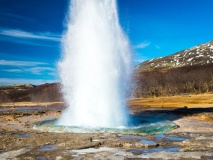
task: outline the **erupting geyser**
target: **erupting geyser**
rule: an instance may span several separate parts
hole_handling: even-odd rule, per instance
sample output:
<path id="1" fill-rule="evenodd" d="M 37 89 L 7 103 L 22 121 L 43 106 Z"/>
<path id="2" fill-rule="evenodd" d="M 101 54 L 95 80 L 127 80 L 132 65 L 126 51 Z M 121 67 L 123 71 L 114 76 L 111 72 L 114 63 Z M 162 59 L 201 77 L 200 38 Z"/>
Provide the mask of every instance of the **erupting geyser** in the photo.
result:
<path id="1" fill-rule="evenodd" d="M 67 25 L 67 30 L 63 37 L 63 55 L 61 60 L 59 63 L 60 76 L 63 87 L 64 98 L 68 107 L 56 123 L 59 125 L 87 127 L 103 127 L 112 128 L 122 126 L 126 126 L 128 122 L 128 110 L 125 103 L 127 90 L 127 84 L 129 80 L 131 67 L 130 62 L 130 50 L 129 43 L 120 26 L 119 23 L 117 11 L 116 0 L 71 0 Z"/>

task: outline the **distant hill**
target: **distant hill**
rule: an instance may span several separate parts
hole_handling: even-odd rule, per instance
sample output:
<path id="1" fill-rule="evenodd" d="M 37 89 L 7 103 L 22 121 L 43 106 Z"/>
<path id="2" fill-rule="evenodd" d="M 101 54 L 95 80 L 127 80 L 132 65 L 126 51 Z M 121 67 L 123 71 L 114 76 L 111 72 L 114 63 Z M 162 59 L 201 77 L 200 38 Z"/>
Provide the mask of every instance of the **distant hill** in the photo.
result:
<path id="1" fill-rule="evenodd" d="M 40 102 L 46 102 L 57 101 L 61 101 L 60 84 L 58 83 L 49 83 L 51 84 L 45 83 L 47 84 L 37 85 L 39 86 L 28 84 L 20 84 L 5 86 L 0 86 L 0 103 L 5 102 L 21 102 L 25 101 Z"/>
<path id="2" fill-rule="evenodd" d="M 213 63 L 213 41 L 211 41 L 209 42 L 195 46 L 189 49 L 184 50 L 168 56 L 156 58 L 148 61 L 145 61 L 137 66 L 137 70 L 138 72 L 145 71 L 151 71 L 155 69 L 168 69 L 180 67 L 197 65 L 201 65 Z"/>
<path id="3" fill-rule="evenodd" d="M 209 92 L 213 93 L 213 41 L 205 43 L 179 52 L 168 56 L 153 59 L 142 63 L 135 68 L 135 72 L 134 81 L 135 82 L 133 94 L 136 97 L 164 96 L 173 95 L 186 94 L 191 93 L 195 94 L 200 93 L 205 93 Z"/>

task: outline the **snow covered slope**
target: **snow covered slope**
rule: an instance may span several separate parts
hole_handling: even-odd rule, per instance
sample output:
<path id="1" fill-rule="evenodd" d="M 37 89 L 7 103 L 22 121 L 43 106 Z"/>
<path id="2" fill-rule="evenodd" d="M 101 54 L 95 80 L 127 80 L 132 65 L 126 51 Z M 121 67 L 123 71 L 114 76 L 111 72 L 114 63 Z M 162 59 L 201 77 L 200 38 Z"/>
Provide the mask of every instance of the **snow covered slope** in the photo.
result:
<path id="1" fill-rule="evenodd" d="M 206 64 L 213 63 L 213 41 L 210 41 L 210 42 L 199 45 L 179 52 L 168 56 L 157 58 L 147 61 L 145 61 L 137 66 L 136 69 L 138 71 L 151 71 L 151 70 L 160 68 L 164 69 L 168 69 L 173 68 L 194 65 L 201 65 Z"/>

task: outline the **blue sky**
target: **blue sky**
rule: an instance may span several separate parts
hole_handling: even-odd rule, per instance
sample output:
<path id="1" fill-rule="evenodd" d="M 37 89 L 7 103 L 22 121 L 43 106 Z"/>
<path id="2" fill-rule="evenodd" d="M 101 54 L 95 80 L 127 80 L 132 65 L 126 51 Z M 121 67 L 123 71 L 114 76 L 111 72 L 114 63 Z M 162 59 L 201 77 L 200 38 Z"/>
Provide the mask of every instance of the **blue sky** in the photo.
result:
<path id="1" fill-rule="evenodd" d="M 4 85 L 22 83 L 40 84 L 58 81 L 56 64 L 60 57 L 61 51 L 61 36 L 65 27 L 65 18 L 68 7 L 69 0 L 0 0 L 0 85 Z M 145 60 L 151 59 L 156 57 L 165 56 L 193 46 L 213 40 L 213 8 L 213 0 L 124 0 L 118 0 L 118 10 L 121 26 L 129 38 L 132 47 L 134 64 L 136 65 Z"/>

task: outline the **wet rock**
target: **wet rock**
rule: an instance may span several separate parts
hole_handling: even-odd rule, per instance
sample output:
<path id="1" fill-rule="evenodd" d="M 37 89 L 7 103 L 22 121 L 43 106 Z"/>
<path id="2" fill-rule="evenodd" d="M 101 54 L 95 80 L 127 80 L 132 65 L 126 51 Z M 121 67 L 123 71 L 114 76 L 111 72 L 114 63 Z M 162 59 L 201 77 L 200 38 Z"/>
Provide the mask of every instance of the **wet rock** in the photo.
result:
<path id="1" fill-rule="evenodd" d="M 179 144 L 180 146 L 181 144 L 182 148 L 180 151 L 184 152 L 189 151 L 193 152 L 194 151 L 210 151 L 212 150 L 213 142 L 213 137 L 198 136 L 199 137 L 197 137 L 190 139 L 186 140 Z"/>
<path id="2" fill-rule="evenodd" d="M 141 147 L 149 148 L 154 147 L 156 147 L 160 145 L 154 142 L 155 141 L 146 140 L 142 140 L 140 141 Z"/>
<path id="3" fill-rule="evenodd" d="M 208 123 L 200 123 L 204 119 L 201 115 L 197 122 L 192 118 L 187 121 L 183 120 L 177 123 L 181 127 L 175 132 L 165 133 L 159 139 L 154 135 L 112 134 L 114 133 L 95 133 L 91 134 L 85 133 L 80 133 L 76 134 L 72 133 L 50 133 L 33 130 L 32 127 L 35 122 L 46 120 L 45 118 L 55 114 L 54 112 L 49 113 L 42 116 L 39 112 L 34 117 L 31 113 L 23 114 L 23 117 L 18 118 L 17 113 L 15 121 L 10 114 L 0 117 L 2 128 L 1 126 L 0 141 L 0 158 L 3 154 L 8 152 L 7 157 L 13 159 L 18 158 L 23 159 L 27 156 L 27 159 L 35 159 L 35 155 L 37 155 L 37 159 L 41 156 L 40 158 L 57 159 L 71 159 L 70 150 L 86 148 L 88 149 L 92 147 L 93 149 L 98 148 L 102 148 L 107 146 L 116 149 L 111 151 L 106 150 L 95 153 L 89 153 L 73 158 L 76 159 L 121 159 L 136 158 L 141 159 L 146 157 L 152 159 L 176 159 L 174 158 L 185 159 L 196 158 L 205 159 L 203 156 L 212 156 L 213 142 L 212 128 L 208 128 L 212 122 L 209 118 Z M 44 152 L 36 150 L 44 145 L 55 145 L 57 148 L 53 150 L 48 150 Z M 14 149 L 26 148 L 24 146 L 31 146 L 28 152 L 23 151 L 21 155 L 9 151 L 15 151 Z M 134 155 L 126 150 L 137 150 L 143 154 Z M 31 135 L 27 138 L 22 137 L 22 133 Z M 28 129 L 21 125 L 26 123 L 30 125 Z M 141 144 L 140 140 L 144 140 L 149 141 L 149 144 L 144 141 Z M 13 157 L 8 154 L 15 154 L 19 157 Z M 188 140 L 181 141 L 180 139 L 186 137 Z M 5 121 L 7 118 L 12 120 L 9 122 Z M 191 130 L 189 126 L 194 127 L 195 130 Z M 185 130 L 181 130 L 185 124 Z M 15 130 L 19 127 L 20 131 Z M 196 125 L 200 122 L 199 127 Z M 160 152 L 164 151 L 165 155 Z M 199 128 L 203 128 L 204 132 Z M 16 134 L 21 136 L 13 136 Z M 157 147 L 159 143 L 161 147 Z M 190 116 L 186 117 L 190 119 Z M 210 116 L 206 114 L 205 116 Z M 197 155 L 197 157 L 192 155 Z"/>
<path id="4" fill-rule="evenodd" d="M 0 153 L 4 152 L 4 149 L 2 148 L 0 148 Z"/>
<path id="5" fill-rule="evenodd" d="M 89 138 L 89 142 L 92 142 L 94 140 L 91 138 Z"/>
<path id="6" fill-rule="evenodd" d="M 114 146 L 121 147 L 124 145 L 120 143 L 118 143 Z"/>
<path id="7" fill-rule="evenodd" d="M 100 136 L 100 139 L 106 139 L 106 137 L 104 136 Z"/>
<path id="8" fill-rule="evenodd" d="M 45 156 L 35 156 L 35 160 L 47 160 L 49 159 Z"/>
<path id="9" fill-rule="evenodd" d="M 44 145 L 37 148 L 38 151 L 52 151 L 58 148 L 54 145 L 49 145 L 51 144 L 47 145 Z"/>
<path id="10" fill-rule="evenodd" d="M 136 148 L 140 148 L 144 147 L 141 143 L 137 142 L 134 144 L 135 149 Z"/>

